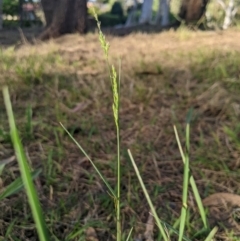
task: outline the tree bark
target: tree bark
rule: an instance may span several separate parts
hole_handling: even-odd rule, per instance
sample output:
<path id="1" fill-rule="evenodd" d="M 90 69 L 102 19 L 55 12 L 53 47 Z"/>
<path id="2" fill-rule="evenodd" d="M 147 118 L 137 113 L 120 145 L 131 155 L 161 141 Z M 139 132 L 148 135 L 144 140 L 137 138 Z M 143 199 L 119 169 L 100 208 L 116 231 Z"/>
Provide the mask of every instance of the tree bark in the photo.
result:
<path id="1" fill-rule="evenodd" d="M 49 27 L 53 20 L 54 12 L 57 6 L 58 2 L 58 0 L 41 0 L 41 3 L 45 18 L 46 23 L 46 27 Z"/>
<path id="2" fill-rule="evenodd" d="M 161 26 L 165 26 L 169 25 L 169 20 L 170 4 L 170 0 L 161 0 L 159 4 L 160 4 L 161 14 Z"/>
<path id="3" fill-rule="evenodd" d="M 77 0 L 77 4 L 75 14 L 76 14 L 77 22 L 76 30 L 81 34 L 83 34 L 87 32 L 88 13 L 87 8 L 87 0 Z"/>
<path id="4" fill-rule="evenodd" d="M 181 9 L 180 7 L 179 17 L 183 20 L 185 20 L 187 24 L 191 23 L 196 22 L 201 19 L 201 18 L 204 14 L 206 10 L 206 7 L 209 1 L 210 0 L 182 0 Z"/>
<path id="5" fill-rule="evenodd" d="M 42 40 L 45 40 L 51 38 L 55 38 L 65 34 L 70 33 L 78 32 L 81 34 L 86 33 L 87 29 L 87 0 L 42 0 L 42 5 L 46 20 L 46 28 L 42 34 L 38 37 Z"/>
<path id="6" fill-rule="evenodd" d="M 170 4 L 170 0 L 159 0 L 159 2 L 158 11 L 154 22 L 155 24 L 159 24 L 160 23 L 162 27 L 169 25 L 169 20 Z"/>
<path id="7" fill-rule="evenodd" d="M 152 10 L 153 0 L 144 0 L 142 7 L 141 18 L 140 16 L 139 23 L 141 24 L 146 23 L 150 23 L 152 14 Z"/>
<path id="8" fill-rule="evenodd" d="M 137 9 L 137 4 L 138 4 L 137 0 L 134 0 L 134 3 L 132 7 L 131 8 L 130 12 L 128 14 L 127 21 L 126 19 L 125 27 L 128 27 L 136 24 L 136 20 L 135 22 L 136 18 L 135 16 Z"/>

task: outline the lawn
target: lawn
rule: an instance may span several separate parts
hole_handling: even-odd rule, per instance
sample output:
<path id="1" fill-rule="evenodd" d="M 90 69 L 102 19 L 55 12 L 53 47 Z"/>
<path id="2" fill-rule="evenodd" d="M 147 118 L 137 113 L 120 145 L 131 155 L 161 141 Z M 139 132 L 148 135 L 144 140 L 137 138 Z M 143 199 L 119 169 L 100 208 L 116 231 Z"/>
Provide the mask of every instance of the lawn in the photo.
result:
<path id="1" fill-rule="evenodd" d="M 120 72 L 121 80 L 120 121 L 122 178 L 121 190 L 121 206 L 123 237 L 126 237 L 132 226 L 134 240 L 144 240 L 144 234 L 150 229 L 146 223 L 151 219 L 150 210 L 126 150 L 131 150 L 144 182 L 161 219 L 168 224 L 173 225 L 181 210 L 183 174 L 183 166 L 174 132 L 173 125 L 177 127 L 182 144 L 185 144 L 185 129 L 187 114 L 192 107 L 193 112 L 190 127 L 190 167 L 202 199 L 213 193 L 224 192 L 239 194 L 240 138 L 240 69 L 240 41 L 240 30 L 233 29 L 222 32 L 200 31 L 191 32 L 184 28 L 157 34 L 132 34 L 125 37 L 106 36 L 110 44 L 110 60 Z M 34 181 L 50 232 L 54 240 L 115 240 L 115 215 L 113 199 L 89 162 L 58 123 L 61 122 L 82 146 L 115 190 L 116 182 L 116 140 L 115 125 L 112 113 L 112 96 L 108 70 L 98 39 L 98 34 L 89 34 L 85 36 L 71 35 L 62 37 L 54 41 L 32 45 L 26 43 L 17 47 L 5 45 L 0 54 L 0 76 L 1 86 L 8 84 L 17 127 L 32 170 L 42 169 L 40 176 Z M 25 193 L 22 191 L 1 201 L 0 224 L 0 240 L 37 240 L 33 221 Z M 14 155 L 6 112 L 1 94 L 0 137 L 0 159 L 4 160 Z M 190 211 L 188 216 L 185 235 L 191 240 L 204 240 L 205 235 L 194 236 L 202 227 L 201 222 L 191 189 L 189 189 L 189 203 Z M 1 175 L 0 183 L 2 190 L 20 175 L 17 160 L 13 158 Z M 224 232 L 222 227 L 217 235 L 217 240 L 234 240 L 233 236 Z M 240 230 L 237 221 L 233 229 L 235 233 Z M 154 236 L 157 241 L 158 231 L 155 224 Z"/>

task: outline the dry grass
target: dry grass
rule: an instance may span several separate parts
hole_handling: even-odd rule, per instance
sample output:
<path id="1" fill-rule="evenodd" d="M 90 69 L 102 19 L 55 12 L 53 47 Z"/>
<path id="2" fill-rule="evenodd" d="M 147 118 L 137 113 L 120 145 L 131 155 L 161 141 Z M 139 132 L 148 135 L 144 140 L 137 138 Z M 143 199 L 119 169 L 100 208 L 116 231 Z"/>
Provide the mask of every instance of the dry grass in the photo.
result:
<path id="1" fill-rule="evenodd" d="M 239 142 L 240 88 L 239 84 L 240 44 L 236 39 L 240 38 L 240 31 L 232 30 L 224 32 L 191 32 L 181 29 L 176 32 L 168 32 L 150 35 L 133 34 L 123 38 L 107 36 L 111 45 L 110 54 L 113 62 L 118 66 L 118 58 L 121 57 L 121 108 L 120 113 L 123 174 L 122 184 L 123 194 L 122 201 L 123 225 L 125 233 L 134 225 L 134 236 L 141 236 L 144 232 L 149 210 L 143 194 L 127 155 L 126 148 L 130 148 L 137 162 L 144 181 L 162 218 L 171 225 L 178 215 L 181 205 L 182 175 L 183 171 L 182 162 L 174 135 L 173 124 L 177 125 L 184 141 L 183 129 L 188 108 L 194 107 L 194 119 L 191 125 L 191 167 L 203 198 L 212 193 L 221 192 L 240 193 L 238 168 L 240 164 Z M 6 49 L 0 55 L 0 81 L 10 86 L 13 107 L 25 148 L 33 168 L 42 167 L 43 173 L 36 183 L 39 194 L 46 213 L 49 227 L 59 240 L 85 240 L 84 234 L 88 227 L 94 227 L 100 240 L 114 240 L 114 204 L 101 181 L 95 174 L 91 166 L 59 126 L 58 121 L 63 122 L 87 151 L 111 183 L 114 183 L 116 154 L 114 125 L 111 109 L 111 89 L 104 58 L 98 42 L 98 35 L 90 34 L 84 37 L 75 35 L 65 36 L 54 41 L 33 46 L 26 45 L 16 50 Z M 31 218 L 25 195 L 21 193 L 1 203 L 0 226 L 0 235 L 4 236 L 9 225 L 15 219 L 15 227 L 11 235 L 22 240 L 36 240 Z M 0 128 L 0 159 L 8 158 L 13 152 L 9 138 L 5 111 L 2 106 Z M 5 186 L 19 174 L 17 163 L 12 163 L 4 173 L 1 185 Z M 26 110 L 30 104 L 33 112 L 32 134 L 26 131 Z M 199 227 L 198 218 L 191 216 L 187 232 L 189 238 Z M 197 212 L 194 202 L 190 200 L 190 207 Z M 226 127 L 234 132 L 226 133 Z M 79 234 L 71 238 L 79 230 Z"/>

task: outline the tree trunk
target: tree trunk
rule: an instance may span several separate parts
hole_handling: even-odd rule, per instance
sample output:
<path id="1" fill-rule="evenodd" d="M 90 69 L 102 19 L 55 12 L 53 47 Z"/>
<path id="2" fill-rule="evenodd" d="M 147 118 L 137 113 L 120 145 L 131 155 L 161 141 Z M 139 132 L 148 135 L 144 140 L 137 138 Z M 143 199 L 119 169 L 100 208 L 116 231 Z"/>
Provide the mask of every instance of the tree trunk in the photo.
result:
<path id="1" fill-rule="evenodd" d="M 208 4 L 209 0 L 182 0 L 181 9 L 180 7 L 179 17 L 183 20 L 185 20 L 187 24 L 191 23 L 196 22 L 201 19 L 205 12 L 207 4 Z"/>
<path id="2" fill-rule="evenodd" d="M 152 14 L 152 10 L 153 0 L 144 0 L 142 7 L 141 18 L 140 16 L 139 22 L 140 24 L 145 23 L 150 23 Z"/>
<path id="3" fill-rule="evenodd" d="M 157 24 L 161 23 L 161 27 L 162 25 L 163 27 L 169 25 L 169 20 L 170 4 L 170 0 L 159 0 L 158 12 L 157 13 L 154 23 Z"/>
<path id="4" fill-rule="evenodd" d="M 58 0 L 41 0 L 41 3 L 45 18 L 46 23 L 46 27 L 49 27 L 53 20 L 54 13 L 54 9 L 55 10 L 57 6 Z"/>
<path id="5" fill-rule="evenodd" d="M 81 34 L 86 33 L 87 27 L 87 0 L 42 0 L 42 5 L 46 20 L 46 27 L 47 27 L 44 31 L 39 37 L 42 41 L 50 38 L 55 38 L 65 34 L 70 33 L 78 32 Z"/>
<path id="6" fill-rule="evenodd" d="M 155 24 L 159 24 L 161 20 L 162 16 L 162 12 L 161 5 L 162 0 L 159 0 L 158 10 L 155 18 L 154 21 Z"/>
<path id="7" fill-rule="evenodd" d="M 137 4 L 138 4 L 137 0 L 134 0 L 134 3 L 132 7 L 131 5 L 131 9 L 128 13 L 128 15 L 125 25 L 125 27 L 128 27 L 136 24 L 136 17 L 135 17 L 137 9 Z"/>
<path id="8" fill-rule="evenodd" d="M 19 0 L 19 10 L 18 8 L 19 12 L 19 23 L 22 28 L 23 26 L 24 14 L 23 10 L 23 6 L 24 0 Z"/>
<path id="9" fill-rule="evenodd" d="M 2 30 L 3 26 L 3 18 L 2 14 L 3 4 L 3 0 L 0 0 L 0 30 Z"/>
<path id="10" fill-rule="evenodd" d="M 170 0 L 161 0 L 160 4 L 161 14 L 161 26 L 167 26 L 169 24 L 169 20 L 170 4 Z"/>

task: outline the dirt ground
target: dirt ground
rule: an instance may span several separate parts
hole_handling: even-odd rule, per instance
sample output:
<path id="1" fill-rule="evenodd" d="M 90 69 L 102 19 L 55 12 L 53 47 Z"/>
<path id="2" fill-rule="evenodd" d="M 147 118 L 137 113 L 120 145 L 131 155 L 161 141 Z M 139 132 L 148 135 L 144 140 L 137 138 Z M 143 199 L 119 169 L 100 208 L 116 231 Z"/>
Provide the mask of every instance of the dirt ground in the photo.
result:
<path id="1" fill-rule="evenodd" d="M 202 199 L 213 193 L 224 192 L 239 194 L 239 169 L 240 161 L 239 142 L 240 92 L 239 72 L 240 32 L 237 28 L 222 32 L 192 32 L 182 28 L 156 34 L 131 34 L 125 37 L 106 36 L 110 44 L 110 60 L 121 72 L 121 104 L 120 111 L 122 179 L 122 218 L 123 230 L 125 235 L 133 225 L 133 240 L 145 240 L 146 223 L 149 217 L 149 209 L 127 153 L 127 148 L 131 150 L 155 206 L 161 218 L 171 226 L 180 214 L 181 207 L 183 166 L 172 126 L 177 126 L 183 146 L 185 139 L 185 123 L 188 110 L 193 107 L 193 119 L 191 123 L 191 140 L 190 165 Z M 93 240 L 115 240 L 115 222 L 114 203 L 103 183 L 95 173 L 89 162 L 61 128 L 58 122 L 62 122 L 86 150 L 114 188 L 116 181 L 116 136 L 111 106 L 112 100 L 111 87 L 105 60 L 97 35 L 91 33 L 85 36 L 69 35 L 43 43 L 32 45 L 26 41 L 22 45 L 19 33 L 3 31 L 0 35 L 0 42 L 4 48 L 1 55 L 1 82 L 9 85 L 16 119 L 25 149 L 33 168 L 43 168 L 43 172 L 36 182 L 37 188 L 50 230 L 61 240 L 87 240 L 89 227 L 95 230 L 97 237 Z M 21 193 L 9 198 L 1 203 L 1 236 L 5 235 L 8 226 L 15 219 L 13 236 L 23 240 L 37 240 L 25 195 Z M 204 240 L 204 236 L 194 236 L 202 226 L 191 189 L 189 196 L 190 215 L 186 233 L 190 240 Z M 2 97 L 0 154 L 2 159 L 9 157 L 13 152 L 7 133 L 8 129 Z M 17 163 L 11 164 L 2 179 L 4 187 L 19 174 Z M 26 132 L 26 111 L 31 104 L 33 133 Z M 231 240 L 228 235 L 219 231 L 218 240 Z M 26 38 L 31 40 L 32 32 L 25 33 Z M 238 224 L 234 224 L 235 232 L 239 228 Z M 16 45 L 15 50 L 6 47 Z M 154 238 L 157 240 L 157 227 Z"/>

